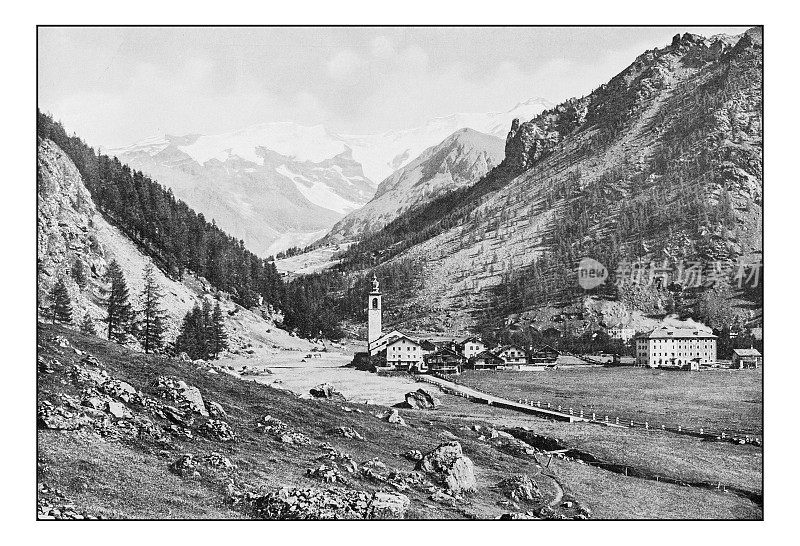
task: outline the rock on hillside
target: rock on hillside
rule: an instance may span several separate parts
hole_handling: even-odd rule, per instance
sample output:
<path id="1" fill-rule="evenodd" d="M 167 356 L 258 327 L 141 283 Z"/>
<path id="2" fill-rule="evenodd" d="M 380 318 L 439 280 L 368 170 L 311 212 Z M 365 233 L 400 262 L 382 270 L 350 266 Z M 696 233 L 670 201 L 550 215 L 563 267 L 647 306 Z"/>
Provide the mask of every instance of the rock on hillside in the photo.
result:
<path id="1" fill-rule="evenodd" d="M 43 141 L 39 143 L 37 163 L 38 212 L 37 249 L 38 300 L 40 307 L 44 305 L 49 291 L 59 278 L 64 278 L 73 306 L 73 320 L 78 324 L 86 312 L 95 320 L 98 331 L 102 331 L 101 321 L 106 315 L 101 303 L 108 287 L 105 276 L 108 264 L 115 258 L 123 269 L 133 306 L 138 306 L 138 297 L 143 288 L 143 270 L 152 262 L 125 234 L 109 223 L 96 208 L 78 170 L 66 154 L 51 141 Z M 220 294 L 220 302 L 224 312 L 232 350 L 262 345 L 309 349 L 310 343 L 290 336 L 262 317 L 233 303 L 225 294 Z M 156 279 L 164 295 L 162 306 L 167 312 L 167 340 L 175 339 L 183 315 L 205 297 L 216 296 L 215 292 L 205 280 L 186 274 L 184 282 L 175 281 L 156 268 Z M 87 278 L 86 288 L 79 287 L 69 272 L 76 261 L 83 262 Z"/>
<path id="2" fill-rule="evenodd" d="M 499 138 L 469 129 L 460 129 L 438 144 L 427 149 L 415 159 L 380 183 L 372 200 L 360 209 L 349 214 L 335 225 L 325 240 L 333 242 L 347 241 L 378 230 L 403 213 L 426 203 L 444 194 L 475 183 L 503 159 L 503 142 Z"/>

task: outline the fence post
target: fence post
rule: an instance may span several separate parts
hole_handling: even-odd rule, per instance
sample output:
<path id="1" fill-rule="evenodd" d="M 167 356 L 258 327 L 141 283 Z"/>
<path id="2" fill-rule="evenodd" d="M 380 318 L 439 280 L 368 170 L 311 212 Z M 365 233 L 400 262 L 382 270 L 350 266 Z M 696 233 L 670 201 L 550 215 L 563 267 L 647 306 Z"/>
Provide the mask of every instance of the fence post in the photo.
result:
<path id="1" fill-rule="evenodd" d="M 591 419 L 592 421 L 596 420 L 596 415 L 593 411 Z"/>
<path id="2" fill-rule="evenodd" d="M 646 420 L 645 422 L 645 429 L 648 430 L 649 428 L 649 424 Z"/>
<path id="3" fill-rule="evenodd" d="M 583 418 L 584 416 L 584 411 L 582 408 L 580 411 L 580 417 Z"/>
<path id="4" fill-rule="evenodd" d="M 615 419 L 615 424 L 618 425 L 620 424 L 620 420 L 618 416 Z"/>
<path id="5" fill-rule="evenodd" d="M 570 407 L 569 409 L 569 413 L 570 415 L 574 415 L 573 408 Z"/>
<path id="6" fill-rule="evenodd" d="M 604 421 L 607 425 L 609 422 L 609 418 L 607 414 L 604 419 Z"/>

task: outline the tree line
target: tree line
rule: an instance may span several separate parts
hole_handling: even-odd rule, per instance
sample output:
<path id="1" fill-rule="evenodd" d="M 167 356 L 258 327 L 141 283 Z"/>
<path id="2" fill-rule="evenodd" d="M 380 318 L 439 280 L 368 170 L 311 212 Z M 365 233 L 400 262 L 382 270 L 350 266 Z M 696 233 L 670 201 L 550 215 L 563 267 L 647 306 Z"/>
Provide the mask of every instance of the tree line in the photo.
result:
<path id="1" fill-rule="evenodd" d="M 146 354 L 164 352 L 175 354 L 184 352 L 193 359 L 204 359 L 217 358 L 228 346 L 228 336 L 224 326 L 224 318 L 218 301 L 212 309 L 210 300 L 204 300 L 202 307 L 197 304 L 185 316 L 179 334 L 172 344 L 168 344 L 165 338 L 165 323 L 167 314 L 162 305 L 163 294 L 156 280 L 154 264 L 149 264 L 144 271 L 144 286 L 139 296 L 138 307 L 132 303 L 124 273 L 115 259 L 110 263 L 106 273 L 107 289 L 104 293 L 102 304 L 106 311 L 104 333 L 108 339 L 120 343 L 127 343 L 132 337 L 138 340 Z M 64 279 L 60 277 L 49 293 L 43 312 L 53 323 L 74 324 L 72 304 Z M 82 334 L 89 335 L 99 335 L 95 322 L 87 311 L 78 326 Z M 82 266 L 73 266 L 71 272 L 73 277 L 80 289 L 84 289 L 86 284 Z"/>

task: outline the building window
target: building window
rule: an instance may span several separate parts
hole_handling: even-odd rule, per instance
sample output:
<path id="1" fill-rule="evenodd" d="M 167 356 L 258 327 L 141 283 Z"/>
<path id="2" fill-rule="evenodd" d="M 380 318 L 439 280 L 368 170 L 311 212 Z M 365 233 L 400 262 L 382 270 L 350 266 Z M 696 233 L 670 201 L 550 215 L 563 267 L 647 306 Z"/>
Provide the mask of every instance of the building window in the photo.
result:
<path id="1" fill-rule="evenodd" d="M 372 308 L 374 309 L 378 309 L 378 298 L 373 298 L 372 303 Z"/>

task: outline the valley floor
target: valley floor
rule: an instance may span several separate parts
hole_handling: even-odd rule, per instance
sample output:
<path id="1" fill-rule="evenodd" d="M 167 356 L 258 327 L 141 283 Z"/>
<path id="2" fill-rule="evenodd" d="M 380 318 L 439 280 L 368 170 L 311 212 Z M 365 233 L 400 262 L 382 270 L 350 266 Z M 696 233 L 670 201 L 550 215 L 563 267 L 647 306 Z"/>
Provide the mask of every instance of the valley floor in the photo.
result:
<path id="1" fill-rule="evenodd" d="M 262 518 L 250 500 L 285 489 L 329 493 L 338 487 L 371 495 L 402 490 L 411 502 L 403 517 L 415 519 L 496 518 L 505 513 L 543 518 L 658 519 L 761 519 L 761 450 L 755 447 L 705 442 L 690 438 L 668 438 L 658 433 L 549 422 L 441 394 L 442 406 L 432 411 L 400 409 L 405 426 L 386 422 L 387 408 L 419 385 L 405 377 L 383 377 L 338 366 L 348 361 L 347 353 L 299 362 L 306 354 L 290 350 L 268 357 L 272 374 L 241 379 L 195 364 L 134 353 L 120 346 L 57 327 L 40 325 L 38 468 L 40 516 L 65 513 L 110 518 Z M 415 464 L 402 455 L 410 450 L 428 451 L 455 439 L 474 464 L 477 493 L 451 496 L 429 477 L 414 471 Z M 184 425 L 171 420 L 156 386 L 161 376 L 178 378 L 199 389 L 207 405 L 216 401 L 227 414 L 217 421 L 197 415 Z M 86 395 L 98 390 L 81 370 L 101 368 L 112 378 L 127 382 L 138 391 L 136 400 L 125 404 L 133 417 L 121 418 L 86 409 Z M 728 491 L 684 486 L 624 475 L 588 464 L 574 453 L 590 453 L 601 461 L 625 464 L 642 475 L 659 475 L 693 483 L 718 481 L 729 486 Z M 354 472 L 338 467 L 345 483 L 327 483 L 310 474 L 332 451 L 344 453 L 355 466 Z M 527 474 L 537 489 L 534 501 L 513 500 L 499 484 L 506 478 Z M 221 468 L 205 463 L 196 467 L 197 474 L 179 475 L 173 465 L 190 453 L 196 461 L 207 461 L 214 452 L 228 459 L 236 468 Z M 300 392 L 325 380 L 348 396 L 348 401 L 306 399 L 284 389 Z M 68 412 L 63 429 L 43 425 L 42 415 L 49 415 L 45 401 Z M 256 430 L 267 414 L 284 425 L 283 435 Z M 545 452 L 554 440 L 573 450 L 550 458 Z M 212 431 L 223 420 L 235 435 L 232 442 Z M 352 427 L 363 439 L 342 437 L 340 427 Z M 521 432 L 532 435 L 528 444 L 508 434 Z M 362 402 L 375 395 L 373 406 Z M 248 367 L 261 359 L 246 359 Z"/>

